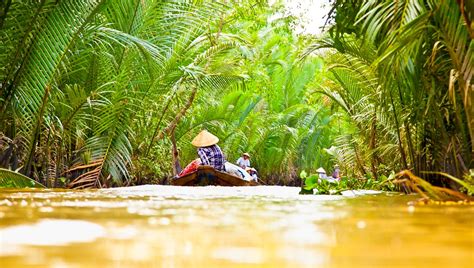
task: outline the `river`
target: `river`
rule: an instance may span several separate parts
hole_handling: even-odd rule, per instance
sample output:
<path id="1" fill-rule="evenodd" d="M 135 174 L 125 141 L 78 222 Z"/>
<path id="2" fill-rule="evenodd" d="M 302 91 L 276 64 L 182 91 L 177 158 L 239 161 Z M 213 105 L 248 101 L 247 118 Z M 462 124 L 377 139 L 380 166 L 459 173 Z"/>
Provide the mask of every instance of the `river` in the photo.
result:
<path id="1" fill-rule="evenodd" d="M 206 187 L 139 186 L 133 187 L 97 190 L 24 190 L 0 189 L 0 267 L 226 267 L 474 267 L 474 207 L 465 205 L 443 206 L 412 206 L 407 203 L 416 200 L 416 196 L 388 194 L 353 196 L 332 196 L 298 195 L 299 188 L 274 186 L 242 187 Z"/>

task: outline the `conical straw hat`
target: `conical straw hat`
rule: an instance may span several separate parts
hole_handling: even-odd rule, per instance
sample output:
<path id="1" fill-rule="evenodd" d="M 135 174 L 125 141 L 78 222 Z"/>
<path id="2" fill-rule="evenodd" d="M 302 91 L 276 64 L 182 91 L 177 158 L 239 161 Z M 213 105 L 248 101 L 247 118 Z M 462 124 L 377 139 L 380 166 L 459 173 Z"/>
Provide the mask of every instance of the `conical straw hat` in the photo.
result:
<path id="1" fill-rule="evenodd" d="M 218 137 L 217 137 L 214 135 L 205 130 L 202 130 L 192 141 L 192 145 L 196 147 L 205 147 L 213 145 L 218 143 L 219 141 Z"/>
<path id="2" fill-rule="evenodd" d="M 316 172 L 319 173 L 326 173 L 326 171 L 321 167 L 317 169 Z"/>

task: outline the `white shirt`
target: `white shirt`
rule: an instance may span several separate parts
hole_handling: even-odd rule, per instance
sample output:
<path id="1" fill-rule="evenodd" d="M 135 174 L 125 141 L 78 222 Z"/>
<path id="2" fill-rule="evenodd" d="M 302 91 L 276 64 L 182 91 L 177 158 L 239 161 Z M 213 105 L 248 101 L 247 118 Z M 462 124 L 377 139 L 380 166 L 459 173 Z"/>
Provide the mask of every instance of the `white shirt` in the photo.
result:
<path id="1" fill-rule="evenodd" d="M 250 163 L 249 159 L 245 159 L 242 157 L 241 157 L 237 160 L 236 164 L 241 167 L 244 168 L 250 167 Z"/>

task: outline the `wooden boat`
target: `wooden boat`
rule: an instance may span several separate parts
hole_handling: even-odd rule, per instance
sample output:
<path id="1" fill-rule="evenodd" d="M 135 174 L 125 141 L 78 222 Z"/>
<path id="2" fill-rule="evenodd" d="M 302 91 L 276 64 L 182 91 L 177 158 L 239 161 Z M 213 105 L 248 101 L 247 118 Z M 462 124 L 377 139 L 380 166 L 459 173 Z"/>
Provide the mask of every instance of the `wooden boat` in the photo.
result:
<path id="1" fill-rule="evenodd" d="M 174 178 L 172 181 L 172 185 L 183 186 L 205 186 L 209 185 L 230 186 L 254 186 L 258 184 L 254 181 L 248 181 L 236 176 L 223 172 L 215 170 L 212 166 L 199 166 L 197 170 L 193 172 L 180 177 Z"/>

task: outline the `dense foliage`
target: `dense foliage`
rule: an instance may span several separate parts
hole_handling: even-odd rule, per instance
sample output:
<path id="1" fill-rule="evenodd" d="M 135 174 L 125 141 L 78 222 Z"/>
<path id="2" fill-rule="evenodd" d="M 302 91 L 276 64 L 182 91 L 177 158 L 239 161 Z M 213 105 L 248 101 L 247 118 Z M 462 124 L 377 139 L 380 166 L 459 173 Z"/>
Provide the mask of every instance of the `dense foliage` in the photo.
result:
<path id="1" fill-rule="evenodd" d="M 218 23 L 222 17 L 230 15 L 232 11 L 219 3 L 197 3 L 178 1 L 90 1 L 78 3 L 67 1 L 10 1 L 4 2 L 1 24 L 1 114 L 0 122 L 9 148 L 2 155 L 2 165 L 17 169 L 50 185 L 56 184 L 58 176 L 66 176 L 72 179 L 70 186 L 93 187 L 130 182 L 130 172 L 135 154 L 141 154 L 155 140 L 174 131 L 173 123 L 169 118 L 180 117 L 185 113 L 187 106 L 176 111 L 176 104 L 193 99 L 197 91 L 204 90 L 215 91 L 224 89 L 241 78 L 229 64 L 235 56 L 228 51 L 237 49 L 242 41 L 236 36 L 228 35 L 218 31 Z M 153 118 L 161 116 L 170 127 L 164 127 Z"/>
<path id="2" fill-rule="evenodd" d="M 162 182 L 175 174 L 175 163 L 185 164 L 197 156 L 189 141 L 204 127 L 217 135 L 229 161 L 234 162 L 243 151 L 251 154 L 252 165 L 258 169 L 264 183 L 299 184 L 298 175 L 302 169 L 311 172 L 320 166 L 329 168 L 338 161 L 346 175 L 380 180 L 382 176 L 401 169 L 412 169 L 418 175 L 425 171 L 443 171 L 463 177 L 473 165 L 474 109 L 472 105 L 474 57 L 472 1 L 361 1 L 335 0 L 328 20 L 332 25 L 326 37 L 296 35 L 291 27 L 294 17 L 282 15 L 284 7 L 279 1 L 271 6 L 265 1 L 181 1 L 138 0 L 36 1 L 9 1 L 0 2 L 0 166 L 21 172 L 48 186 L 99 187 Z"/>
<path id="3" fill-rule="evenodd" d="M 302 62 L 299 55 L 308 42 L 293 34 L 285 17 L 268 24 L 271 8 L 253 1 L 224 4 L 204 1 L 97 1 L 89 0 L 76 5 L 67 1 L 7 1 L 2 3 L 1 27 L 0 75 L 2 148 L 0 165 L 23 173 L 51 186 L 66 180 L 71 187 L 100 187 L 133 183 L 154 183 L 173 175 L 173 163 L 181 159 L 182 164 L 197 156 L 189 141 L 200 129 L 206 128 L 218 135 L 230 161 L 234 161 L 244 151 L 250 152 L 263 177 L 288 178 L 301 166 L 310 168 L 332 160 L 321 157 L 322 149 L 328 146 L 333 130 L 330 126 L 331 115 L 315 98 L 307 96 L 306 91 L 322 68 L 322 60 L 312 57 Z"/>
<path id="4" fill-rule="evenodd" d="M 302 168 L 309 170 L 315 169 L 321 165 L 331 165 L 332 157 L 323 150 L 330 147 L 333 137 L 341 130 L 336 127 L 338 114 L 332 114 L 330 107 L 321 101 L 321 95 L 311 95 L 312 91 L 322 78 L 323 61 L 320 57 L 312 56 L 304 60 L 300 57 L 311 40 L 294 34 L 289 26 L 289 18 L 281 18 L 269 22 L 268 18 L 271 10 L 262 9 L 249 16 L 239 19 L 237 23 L 229 25 L 223 29 L 246 39 L 249 49 L 241 60 L 240 73 L 248 78 L 233 88 L 221 93 L 206 92 L 203 98 L 198 100 L 177 130 L 177 140 L 183 150 L 183 159 L 188 161 L 196 157 L 195 151 L 189 143 L 196 131 L 188 130 L 203 127 L 210 130 L 221 138 L 221 146 L 227 154 L 228 160 L 233 162 L 244 152 L 249 152 L 252 156 L 252 163 L 259 171 L 264 183 L 300 184 L 295 179 Z"/>
<path id="5" fill-rule="evenodd" d="M 433 178 L 437 176 L 427 176 L 426 171 L 443 171 L 461 178 L 469 174 L 469 169 L 474 167 L 474 107 L 472 103 L 474 95 L 473 75 L 474 71 L 474 8 L 473 1 L 406 0 L 402 1 L 335 1 L 332 19 L 334 23 L 327 37 L 314 43 L 308 50 L 318 51 L 324 48 L 329 74 L 319 90 L 328 96 L 349 115 L 357 130 L 346 134 L 337 139 L 337 149 L 343 163 L 365 175 L 376 178 L 388 170 L 409 169 L 420 175 Z"/>

